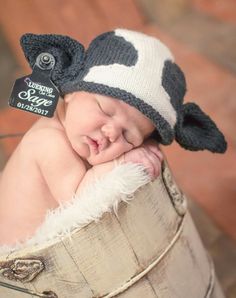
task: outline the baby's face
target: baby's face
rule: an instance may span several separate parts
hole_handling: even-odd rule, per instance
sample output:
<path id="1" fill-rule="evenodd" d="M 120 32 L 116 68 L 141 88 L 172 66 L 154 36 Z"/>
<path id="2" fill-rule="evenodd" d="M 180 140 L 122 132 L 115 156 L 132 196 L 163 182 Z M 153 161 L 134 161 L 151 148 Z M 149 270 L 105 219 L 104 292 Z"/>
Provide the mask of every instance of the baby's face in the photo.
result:
<path id="1" fill-rule="evenodd" d="M 65 116 L 64 125 L 67 136 L 73 148 L 83 159 L 87 160 L 90 165 L 95 165 L 112 160 L 135 147 L 140 146 L 147 137 L 153 132 L 155 128 L 151 121 L 139 111 L 133 107 L 120 100 L 115 99 L 111 97 L 81 91 L 65 95 Z"/>

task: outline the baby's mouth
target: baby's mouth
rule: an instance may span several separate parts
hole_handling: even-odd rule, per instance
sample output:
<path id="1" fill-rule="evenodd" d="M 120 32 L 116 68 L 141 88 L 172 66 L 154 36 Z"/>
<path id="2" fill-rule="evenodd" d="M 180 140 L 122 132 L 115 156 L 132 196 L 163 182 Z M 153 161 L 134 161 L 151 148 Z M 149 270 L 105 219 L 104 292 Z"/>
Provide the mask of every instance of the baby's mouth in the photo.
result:
<path id="1" fill-rule="evenodd" d="M 91 139 L 94 145 L 96 145 L 97 148 L 99 146 L 97 141 L 93 139 Z"/>
<path id="2" fill-rule="evenodd" d="M 99 150 L 99 146 L 97 142 L 98 141 L 96 141 L 91 138 L 87 136 L 86 138 L 89 145 L 92 149 L 95 154 L 98 154 Z"/>

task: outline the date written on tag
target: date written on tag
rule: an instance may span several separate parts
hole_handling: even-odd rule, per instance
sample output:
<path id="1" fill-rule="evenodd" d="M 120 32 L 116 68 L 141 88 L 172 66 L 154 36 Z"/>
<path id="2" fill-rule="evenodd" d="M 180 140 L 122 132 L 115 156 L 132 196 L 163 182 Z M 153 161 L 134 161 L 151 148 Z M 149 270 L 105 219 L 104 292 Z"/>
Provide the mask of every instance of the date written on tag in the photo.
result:
<path id="1" fill-rule="evenodd" d="M 42 109 L 44 108 L 39 108 L 31 106 L 30 105 L 19 102 L 17 104 L 17 108 L 27 111 L 28 111 L 39 114 L 45 116 L 48 114 L 48 110 Z"/>

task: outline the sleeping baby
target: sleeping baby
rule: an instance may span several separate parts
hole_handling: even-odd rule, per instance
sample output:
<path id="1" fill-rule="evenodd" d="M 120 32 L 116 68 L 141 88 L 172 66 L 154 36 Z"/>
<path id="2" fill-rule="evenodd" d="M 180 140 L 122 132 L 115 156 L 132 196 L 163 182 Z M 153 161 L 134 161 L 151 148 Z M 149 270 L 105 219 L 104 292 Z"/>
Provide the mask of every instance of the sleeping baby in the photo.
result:
<path id="1" fill-rule="evenodd" d="M 17 91 L 18 95 L 16 107 L 46 116 L 54 101 L 48 99 L 45 77 L 49 75 L 51 80 L 59 90 L 61 96 L 52 118 L 41 117 L 25 135 L 7 163 L 0 180 L 0 244 L 13 244 L 17 241 L 23 241 L 34 234 L 35 230 L 44 220 L 47 210 L 54 209 L 71 199 L 75 193 L 79 194 L 86 184 L 93 182 L 94 177 L 100 177 L 114 168 L 116 164 L 129 162 L 141 164 L 153 180 L 160 174 L 163 157 L 158 144 L 169 145 L 174 139 L 184 148 L 190 150 L 209 150 L 213 152 L 223 153 L 226 149 L 225 139 L 212 120 L 194 103 L 183 104 L 183 99 L 186 89 L 184 75 L 173 59 L 169 49 L 157 39 L 140 33 L 123 29 L 119 29 L 99 35 L 93 40 L 86 52 L 79 42 L 66 36 L 25 34 L 21 40 L 24 53 L 36 75 L 30 79 L 26 78 L 20 86 L 27 84 L 27 89 Z M 48 57 L 52 57 L 51 69 Z M 41 65 L 39 57 L 44 57 Z M 38 81 L 32 83 L 33 78 Z"/>
<path id="2" fill-rule="evenodd" d="M 75 92 L 65 96 L 64 101 L 60 100 L 57 109 L 53 118 L 40 118 L 25 135 L 8 162 L 3 172 L 0 184 L 0 243 L 9 244 L 32 234 L 44 219 L 47 210 L 58 207 L 60 203 L 66 202 L 72 198 L 74 193 L 78 194 L 86 183 L 92 183 L 93 176 L 98 177 L 112 169 L 115 165 L 112 160 L 116 158 L 118 162 L 136 162 L 143 163 L 152 178 L 157 177 L 160 171 L 162 156 L 156 142 L 142 143 L 152 133 L 154 126 L 148 118 L 131 106 L 122 101 L 106 96 L 85 92 Z"/>

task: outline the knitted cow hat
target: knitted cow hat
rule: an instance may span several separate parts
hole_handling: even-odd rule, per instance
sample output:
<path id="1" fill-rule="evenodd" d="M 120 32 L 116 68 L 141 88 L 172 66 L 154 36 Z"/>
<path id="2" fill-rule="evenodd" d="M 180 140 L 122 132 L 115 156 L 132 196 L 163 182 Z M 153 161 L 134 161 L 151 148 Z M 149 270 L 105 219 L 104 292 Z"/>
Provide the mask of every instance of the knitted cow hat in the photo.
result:
<path id="1" fill-rule="evenodd" d="M 160 143 L 166 145 L 171 143 L 174 139 L 184 148 L 190 150 L 202 150 L 206 149 L 215 152 L 221 153 L 225 152 L 227 145 L 223 135 L 212 120 L 194 103 L 183 104 L 183 100 L 186 90 L 185 76 L 177 64 L 168 48 L 158 39 L 138 32 L 122 29 L 115 30 L 98 35 L 91 43 L 86 51 L 82 44 L 70 37 L 52 34 L 44 35 L 26 34 L 22 36 L 21 43 L 24 53 L 32 68 L 38 56 L 44 52 L 52 54 L 56 60 L 51 79 L 58 88 L 62 96 L 75 91 L 85 91 L 114 97 L 122 100 L 137 109 L 151 120 L 156 128 L 152 136 Z"/>

